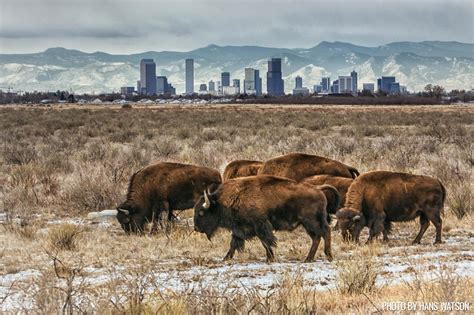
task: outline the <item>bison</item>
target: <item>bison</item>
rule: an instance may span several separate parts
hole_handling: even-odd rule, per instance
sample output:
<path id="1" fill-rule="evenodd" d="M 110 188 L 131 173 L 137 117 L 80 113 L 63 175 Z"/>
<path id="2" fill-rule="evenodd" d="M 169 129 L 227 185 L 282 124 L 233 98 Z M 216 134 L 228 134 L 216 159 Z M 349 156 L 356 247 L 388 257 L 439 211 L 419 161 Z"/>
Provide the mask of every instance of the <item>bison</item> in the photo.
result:
<path id="1" fill-rule="evenodd" d="M 386 171 L 373 171 L 363 174 L 356 179 L 347 191 L 344 207 L 337 212 L 336 216 L 338 220 L 337 225 L 346 241 L 349 237 L 349 233 L 353 240 L 358 241 L 360 233 L 364 226 L 369 227 L 369 242 L 375 238 L 383 231 L 384 241 L 388 240 L 387 235 L 393 222 L 410 221 L 420 216 L 420 230 L 413 243 L 417 245 L 431 222 L 436 226 L 436 234 L 435 243 L 441 243 L 441 234 L 442 224 L 441 213 L 443 209 L 446 193 L 445 188 L 439 180 L 426 176 L 416 175 Z"/>
<path id="2" fill-rule="evenodd" d="M 294 181 L 290 179 L 266 175 L 233 179 L 223 182 L 216 191 L 210 193 L 205 191 L 203 196 L 198 200 L 194 207 L 194 220 L 195 230 L 205 234 L 210 240 L 219 227 L 232 231 L 232 237 L 229 250 L 224 260 L 232 259 L 236 250 L 243 251 L 245 240 L 258 236 L 266 252 L 268 262 L 275 260 L 272 247 L 276 246 L 277 240 L 271 230 L 283 230 L 292 231 L 301 224 L 313 241 L 305 261 L 313 260 L 321 238 L 324 238 L 324 251 L 328 259 L 332 261 L 331 246 L 331 239 L 326 208 L 327 204 L 325 196 L 321 189 L 314 186 Z"/>
<path id="3" fill-rule="evenodd" d="M 321 185 L 325 184 L 330 185 L 336 188 L 340 196 L 340 206 L 342 207 L 345 203 L 345 196 L 350 185 L 353 183 L 354 179 L 350 178 L 336 176 L 326 175 L 317 175 L 315 176 L 309 177 L 303 180 L 303 182 L 308 183 L 314 185 Z M 334 214 L 341 207 L 337 207 L 333 212 L 328 209 L 329 213 Z M 325 195 L 329 200 L 328 194 Z"/>
<path id="4" fill-rule="evenodd" d="M 257 175 L 258 171 L 264 162 L 259 161 L 245 160 L 237 160 L 228 164 L 225 168 L 223 175 L 223 180 L 226 181 L 230 179 L 241 177 L 252 176 Z"/>
<path id="5" fill-rule="evenodd" d="M 274 158 L 266 161 L 259 170 L 258 175 L 265 174 L 284 177 L 299 181 L 311 176 L 324 174 L 350 178 L 354 178 L 360 174 L 355 168 L 346 165 L 340 162 L 323 157 L 300 153 L 292 153 Z"/>
<path id="6" fill-rule="evenodd" d="M 116 216 L 122 227 L 127 232 L 142 232 L 146 222 L 153 222 L 153 227 L 155 230 L 157 221 L 163 212 L 168 213 L 168 219 L 170 220 L 174 217 L 172 211 L 192 208 L 204 189 L 216 189 L 221 182 L 221 177 L 218 171 L 210 168 L 176 163 L 157 163 L 148 166 L 135 173 L 131 178 L 129 185 L 126 201 L 118 206 Z"/>

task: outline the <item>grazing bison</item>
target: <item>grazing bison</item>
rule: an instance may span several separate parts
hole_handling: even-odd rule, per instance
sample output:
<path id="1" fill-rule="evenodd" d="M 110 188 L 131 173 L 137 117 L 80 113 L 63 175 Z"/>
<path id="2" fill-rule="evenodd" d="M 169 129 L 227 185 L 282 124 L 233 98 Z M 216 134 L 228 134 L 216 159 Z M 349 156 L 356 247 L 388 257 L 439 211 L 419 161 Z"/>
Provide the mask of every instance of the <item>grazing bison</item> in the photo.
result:
<path id="1" fill-rule="evenodd" d="M 322 157 L 313 155 L 298 153 L 289 154 L 274 158 L 269 160 L 264 163 L 258 173 L 260 175 L 265 174 L 284 177 L 299 181 L 311 176 L 324 174 L 350 178 L 354 178 L 359 175 L 359 172 L 354 168 L 337 161 Z"/>
<path id="2" fill-rule="evenodd" d="M 410 221 L 420 216 L 420 230 L 413 243 L 419 243 L 428 226 L 430 221 L 436 226 L 436 236 L 435 243 L 441 243 L 442 220 L 440 216 L 443 208 L 446 195 L 446 190 L 440 181 L 432 177 L 385 171 L 374 171 L 363 174 L 354 180 L 347 193 L 344 207 L 337 212 L 336 216 L 338 220 L 337 224 L 342 233 L 344 239 L 348 239 L 349 233 L 353 240 L 358 241 L 360 233 L 364 226 L 370 227 L 369 241 L 376 237 L 383 231 L 384 240 L 388 240 L 387 234 L 390 230 L 391 222 Z"/>
<path id="3" fill-rule="evenodd" d="M 339 193 L 340 197 L 340 206 L 335 209 L 337 210 L 333 212 L 328 209 L 329 213 L 334 214 L 341 207 L 345 204 L 345 197 L 349 187 L 353 183 L 354 179 L 350 178 L 327 175 L 317 175 L 315 176 L 309 177 L 303 180 L 303 182 L 308 183 L 314 185 L 321 185 L 325 184 L 330 185 L 336 188 Z M 328 198 L 328 195 L 325 196 Z"/>
<path id="4" fill-rule="evenodd" d="M 332 261 L 331 247 L 330 243 L 331 239 L 326 209 L 326 199 L 324 193 L 315 186 L 296 182 L 289 179 L 265 175 L 233 179 L 222 183 L 214 193 L 205 192 L 195 205 L 194 223 L 196 231 L 205 233 L 209 241 L 220 226 L 233 232 L 229 251 L 223 260 L 232 259 L 236 250 L 243 251 L 245 240 L 255 237 L 258 237 L 266 251 L 267 261 L 272 261 L 274 257 L 273 248 L 277 241 L 272 230 L 283 230 L 292 231 L 301 224 L 312 239 L 312 245 L 305 261 L 313 260 L 321 238 L 324 238 L 324 251 L 328 259 Z"/>
<path id="5" fill-rule="evenodd" d="M 121 204 L 117 207 L 117 218 L 125 232 L 142 232 L 146 222 L 153 222 L 154 228 L 162 212 L 167 212 L 169 221 L 173 218 L 172 210 L 182 210 L 192 208 L 197 199 L 201 196 L 203 190 L 208 188 L 215 189 L 221 182 L 221 177 L 218 171 L 205 167 L 174 163 L 158 163 L 147 166 L 135 173 L 131 178 L 128 190 L 126 201 Z"/>
<path id="6" fill-rule="evenodd" d="M 264 162 L 259 161 L 243 160 L 237 160 L 228 164 L 225 169 L 223 175 L 223 180 L 226 181 L 230 179 L 241 177 L 252 176 L 257 175 L 258 171 Z"/>

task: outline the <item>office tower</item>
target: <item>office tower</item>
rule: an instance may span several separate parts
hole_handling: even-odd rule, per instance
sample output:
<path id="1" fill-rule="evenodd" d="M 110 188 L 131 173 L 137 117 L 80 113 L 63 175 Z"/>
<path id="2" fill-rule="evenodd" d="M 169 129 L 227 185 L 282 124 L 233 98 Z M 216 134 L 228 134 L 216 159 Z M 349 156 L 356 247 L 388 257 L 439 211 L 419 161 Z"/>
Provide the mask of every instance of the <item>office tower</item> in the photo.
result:
<path id="1" fill-rule="evenodd" d="M 156 65 L 153 59 L 142 59 L 140 62 L 140 90 L 138 91 L 140 94 L 151 95 L 156 94 Z"/>
<path id="2" fill-rule="evenodd" d="M 187 95 L 192 95 L 194 92 L 194 59 L 186 59 L 185 62 L 185 90 Z"/>
<path id="3" fill-rule="evenodd" d="M 205 83 L 201 83 L 203 84 L 200 84 L 199 93 L 202 94 L 207 94 L 207 85 Z"/>
<path id="4" fill-rule="evenodd" d="M 320 85 L 314 85 L 313 88 L 314 93 L 321 93 L 323 92 L 323 88 L 322 85 L 318 84 Z"/>
<path id="5" fill-rule="evenodd" d="M 132 95 L 134 93 L 134 89 L 133 85 L 132 87 L 128 87 L 124 86 L 126 87 L 121 87 L 121 94 L 124 95 Z"/>
<path id="6" fill-rule="evenodd" d="M 222 72 L 221 75 L 221 82 L 223 87 L 228 86 L 230 86 L 230 73 L 228 72 Z"/>
<path id="7" fill-rule="evenodd" d="M 337 93 L 350 93 L 354 92 L 352 90 L 353 85 L 352 82 L 352 77 L 350 76 L 339 76 L 338 79 L 338 89 Z"/>
<path id="8" fill-rule="evenodd" d="M 340 81 L 336 80 L 335 81 L 334 80 L 332 84 L 331 91 L 334 95 L 335 94 L 339 93 L 339 82 Z"/>
<path id="9" fill-rule="evenodd" d="M 374 83 L 363 83 L 363 91 L 365 91 L 373 93 L 375 92 L 375 88 Z"/>
<path id="10" fill-rule="evenodd" d="M 262 80 L 259 74 L 259 70 L 255 70 L 255 74 L 254 72 L 255 77 L 254 80 L 255 80 L 255 84 L 256 96 L 261 96 L 262 94 Z"/>
<path id="11" fill-rule="evenodd" d="M 238 79 L 234 79 L 233 82 L 233 87 L 239 87 L 240 89 L 240 80 Z"/>
<path id="12" fill-rule="evenodd" d="M 353 70 L 350 75 L 352 79 L 352 91 L 353 93 L 357 93 L 358 91 L 358 75 L 356 71 L 354 70 Z"/>
<path id="13" fill-rule="evenodd" d="M 158 76 L 156 79 L 157 85 L 156 90 L 156 94 L 160 95 L 161 94 L 167 94 L 168 84 L 167 77 L 165 76 Z"/>
<path id="14" fill-rule="evenodd" d="M 400 84 L 398 82 L 394 82 L 390 84 L 389 93 L 393 95 L 400 94 Z"/>
<path id="15" fill-rule="evenodd" d="M 394 76 L 383 76 L 377 80 L 378 84 L 378 90 L 379 92 L 390 93 L 391 91 L 391 84 L 396 82 L 396 80 Z"/>
<path id="16" fill-rule="evenodd" d="M 273 58 L 268 61 L 267 84 L 267 94 L 270 96 L 280 96 L 284 95 L 284 82 L 282 78 L 281 63 L 281 58 Z"/>
<path id="17" fill-rule="evenodd" d="M 244 93 L 246 94 L 260 96 L 262 93 L 262 80 L 259 75 L 259 70 L 258 70 L 251 68 L 245 68 Z M 239 84 L 240 86 L 240 81 Z"/>
<path id="18" fill-rule="evenodd" d="M 321 82 L 322 88 L 322 92 L 329 93 L 331 90 L 331 86 L 330 77 L 323 77 Z"/>
<path id="19" fill-rule="evenodd" d="M 296 76 L 295 81 L 295 88 L 301 88 L 303 87 L 303 83 L 301 82 L 303 82 L 302 77 L 298 76 Z"/>
<path id="20" fill-rule="evenodd" d="M 208 82 L 209 93 L 210 92 L 215 92 L 215 82 L 211 80 L 211 81 Z"/>

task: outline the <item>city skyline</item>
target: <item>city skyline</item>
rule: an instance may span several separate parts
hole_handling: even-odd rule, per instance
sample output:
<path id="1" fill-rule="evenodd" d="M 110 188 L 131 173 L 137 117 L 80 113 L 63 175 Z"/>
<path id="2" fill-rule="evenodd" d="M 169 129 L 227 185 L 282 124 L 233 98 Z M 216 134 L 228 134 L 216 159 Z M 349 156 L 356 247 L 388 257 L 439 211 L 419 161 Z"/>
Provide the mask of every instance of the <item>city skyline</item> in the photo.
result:
<path id="1" fill-rule="evenodd" d="M 195 49 L 211 43 L 219 45 L 252 45 L 287 48 L 308 47 L 307 42 L 316 43 L 326 40 L 355 42 L 362 45 L 375 46 L 394 41 L 450 40 L 472 43 L 474 34 L 466 30 L 472 29 L 473 3 L 467 0 L 441 1 L 435 0 L 383 2 L 371 0 L 353 2 L 337 0 L 328 5 L 323 1 L 272 1 L 249 1 L 224 3 L 212 0 L 202 0 L 198 7 L 188 0 L 174 2 L 165 6 L 163 1 L 150 1 L 118 2 L 83 0 L 45 0 L 40 2 L 31 0 L 20 0 L 14 1 L 0 0 L 1 7 L 0 20 L 0 53 L 16 53 L 42 51 L 49 47 L 67 47 L 90 52 L 103 51 L 114 53 L 131 53 L 150 50 L 162 51 L 167 50 L 183 51 Z M 220 26 L 228 23 L 239 27 L 237 32 L 229 32 Z M 248 5 L 252 5 L 252 10 L 246 10 L 244 14 L 236 14 Z M 255 31 L 253 21 L 258 21 L 261 27 Z M 397 32 L 383 32 L 388 26 Z M 22 12 L 20 20 L 18 12 Z M 37 18 L 43 16 L 52 18 Z"/>

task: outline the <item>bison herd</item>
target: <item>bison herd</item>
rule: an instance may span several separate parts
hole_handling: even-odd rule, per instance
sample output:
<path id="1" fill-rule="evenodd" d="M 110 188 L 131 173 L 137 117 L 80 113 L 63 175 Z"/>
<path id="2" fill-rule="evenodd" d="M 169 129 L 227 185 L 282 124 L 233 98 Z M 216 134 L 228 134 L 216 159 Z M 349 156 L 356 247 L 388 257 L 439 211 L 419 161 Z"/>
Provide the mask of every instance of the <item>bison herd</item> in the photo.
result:
<path id="1" fill-rule="evenodd" d="M 336 228 L 341 231 L 343 239 L 358 241 L 363 227 L 369 227 L 369 242 L 382 233 L 383 240 L 387 242 L 392 222 L 408 221 L 420 217 L 420 231 L 412 243 L 419 243 L 431 221 L 436 228 L 435 243 L 440 243 L 442 223 L 441 214 L 447 192 L 440 181 L 431 177 L 386 171 L 373 171 L 361 174 L 354 168 L 337 161 L 314 155 L 293 153 L 274 158 L 264 162 L 245 160 L 233 161 L 226 166 L 223 176 L 216 170 L 205 167 L 174 163 L 157 163 L 141 169 L 131 177 L 126 200 L 117 207 L 116 217 L 124 231 L 128 233 L 141 233 L 146 223 L 151 222 L 154 231 L 166 215 L 169 221 L 176 219 L 173 210 L 182 210 L 194 207 L 194 230 L 203 233 L 210 239 L 220 227 L 232 232 L 230 247 L 224 259 L 232 259 L 236 251 L 243 251 L 246 240 L 257 237 L 266 251 L 267 261 L 273 261 L 276 241 L 273 231 L 291 231 L 302 225 L 312 242 L 306 261 L 313 261 L 320 241 L 324 239 L 324 254 L 332 261 L 330 218 L 337 218 Z"/>

